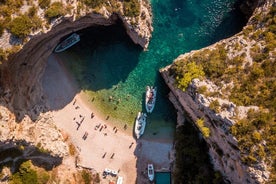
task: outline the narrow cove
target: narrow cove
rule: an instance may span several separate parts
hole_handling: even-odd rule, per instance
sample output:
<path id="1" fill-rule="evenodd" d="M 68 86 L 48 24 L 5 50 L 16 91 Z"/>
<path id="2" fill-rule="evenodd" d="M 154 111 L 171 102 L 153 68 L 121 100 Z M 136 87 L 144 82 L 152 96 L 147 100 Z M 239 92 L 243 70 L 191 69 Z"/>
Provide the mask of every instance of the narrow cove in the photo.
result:
<path id="1" fill-rule="evenodd" d="M 80 87 L 85 93 L 89 101 L 105 116 L 109 116 L 118 123 L 132 126 L 138 111 L 145 111 L 144 102 L 145 89 L 147 85 L 153 85 L 158 87 L 158 93 L 156 106 L 153 112 L 148 119 L 148 125 L 144 137 L 154 138 L 160 131 L 162 135 L 156 137 L 172 138 L 176 119 L 176 114 L 167 97 L 168 90 L 159 75 L 158 69 L 169 64 L 179 55 L 189 51 L 207 46 L 219 40 L 230 36 L 241 30 L 246 20 L 241 18 L 241 13 L 235 7 L 235 0 L 231 0 L 217 1 L 218 0 L 206 1 L 189 0 L 183 1 L 178 0 L 170 1 L 164 1 L 152 0 L 154 29 L 153 36 L 147 51 L 142 51 L 142 49 L 132 43 L 121 26 L 99 27 L 84 30 L 80 32 L 81 38 L 81 42 L 63 53 L 58 55 L 69 69 L 74 75 Z"/>

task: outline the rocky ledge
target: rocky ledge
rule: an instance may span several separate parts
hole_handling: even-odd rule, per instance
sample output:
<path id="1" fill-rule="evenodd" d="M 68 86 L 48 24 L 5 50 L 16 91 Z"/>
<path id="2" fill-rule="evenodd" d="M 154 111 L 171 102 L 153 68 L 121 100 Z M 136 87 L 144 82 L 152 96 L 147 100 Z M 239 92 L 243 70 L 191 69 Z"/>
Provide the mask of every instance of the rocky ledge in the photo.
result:
<path id="1" fill-rule="evenodd" d="M 178 126 L 181 126 L 185 121 L 183 118 L 183 113 L 187 121 L 194 122 L 195 127 L 206 142 L 209 148 L 209 154 L 215 170 L 219 170 L 223 175 L 226 181 L 233 183 L 264 183 L 269 181 L 270 174 L 270 165 L 264 160 L 262 160 L 250 165 L 245 163 L 242 157 L 241 150 L 239 146 L 238 141 L 231 133 L 230 128 L 236 123 L 237 119 L 242 119 L 247 116 L 247 112 L 251 109 L 257 110 L 260 108 L 256 106 L 239 106 L 232 102 L 227 98 L 227 94 L 233 85 L 233 83 L 224 83 L 224 81 L 219 81 L 221 85 L 217 86 L 218 82 L 216 83 L 206 78 L 202 79 L 193 79 L 185 91 L 182 90 L 177 87 L 176 78 L 172 68 L 175 62 L 186 62 L 189 60 L 194 60 L 196 57 L 203 56 L 205 51 L 211 51 L 221 47 L 225 48 L 228 58 L 232 58 L 243 54 L 248 66 L 253 65 L 254 58 L 251 57 L 250 50 L 257 42 L 246 37 L 242 32 L 230 38 L 221 41 L 206 48 L 181 55 L 176 59 L 173 64 L 166 67 L 160 70 L 161 74 L 171 91 L 169 95 L 170 100 L 174 105 L 178 112 Z M 261 0 L 256 4 L 258 5 L 254 12 L 252 17 L 261 12 L 268 12 L 273 5 L 273 1 L 265 1 Z M 220 108 L 219 112 L 217 112 L 209 105 L 215 101 Z M 209 96 L 200 93 L 200 87 L 204 87 L 207 94 L 218 94 L 220 95 Z M 197 122 L 202 119 L 205 127 L 200 126 Z M 251 17 L 247 26 L 251 24 L 255 19 Z M 237 45 L 241 45 L 242 50 L 237 50 Z M 205 128 L 209 131 L 204 132 L 201 128 Z"/>
<path id="2" fill-rule="evenodd" d="M 78 19 L 74 13 L 59 18 L 52 21 L 49 29 L 45 30 L 37 31 L 28 37 L 28 41 L 23 44 L 19 45 L 20 48 L 18 52 L 10 56 L 7 61 L 1 65 L 1 76 L 0 80 L 1 88 L 1 93 L 9 108 L 15 113 L 17 118 L 22 119 L 27 113 L 33 120 L 38 117 L 39 113 L 44 111 L 48 108 L 45 105 L 45 98 L 42 93 L 42 89 L 40 81 L 46 66 L 48 57 L 63 37 L 79 30 L 93 26 L 108 26 L 116 24 L 121 24 L 124 26 L 127 33 L 133 41 L 135 43 L 146 49 L 149 43 L 153 29 L 152 26 L 152 17 L 150 5 L 147 0 L 143 0 L 138 2 L 140 3 L 140 15 L 136 17 L 128 17 L 124 16 L 120 12 L 110 12 L 104 7 L 101 8 L 98 13 L 82 12 Z M 5 32 L 0 40 L 0 45 L 6 45 L 6 47 L 10 47 L 11 36 L 7 35 Z M 77 5 L 75 8 L 72 12 L 77 12 Z"/>

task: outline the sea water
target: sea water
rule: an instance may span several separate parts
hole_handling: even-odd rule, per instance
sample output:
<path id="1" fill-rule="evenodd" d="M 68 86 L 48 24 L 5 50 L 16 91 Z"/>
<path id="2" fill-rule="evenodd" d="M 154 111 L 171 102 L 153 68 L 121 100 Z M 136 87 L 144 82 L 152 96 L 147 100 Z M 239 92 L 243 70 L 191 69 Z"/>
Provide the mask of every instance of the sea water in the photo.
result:
<path id="1" fill-rule="evenodd" d="M 172 63 L 175 58 L 181 54 L 197 49 L 202 48 L 222 39 L 233 35 L 241 30 L 245 22 L 239 11 L 235 7 L 236 0 L 151 0 L 153 12 L 153 23 L 154 31 L 147 51 L 143 51 L 140 47 L 132 43 L 122 26 L 114 26 L 106 27 L 100 26 L 80 31 L 81 41 L 77 44 L 66 51 L 57 55 L 63 59 L 66 65 L 73 74 L 81 88 L 87 94 L 89 102 L 102 114 L 121 124 L 127 124 L 132 127 L 136 116 L 139 111 L 145 112 L 145 90 L 147 85 L 158 86 L 157 99 L 155 108 L 152 113 L 148 115 L 148 122 L 144 138 L 149 138 L 154 139 L 154 137 L 166 139 L 173 137 L 176 120 L 176 112 L 167 97 L 169 91 L 162 79 L 158 71 L 160 68 Z"/>

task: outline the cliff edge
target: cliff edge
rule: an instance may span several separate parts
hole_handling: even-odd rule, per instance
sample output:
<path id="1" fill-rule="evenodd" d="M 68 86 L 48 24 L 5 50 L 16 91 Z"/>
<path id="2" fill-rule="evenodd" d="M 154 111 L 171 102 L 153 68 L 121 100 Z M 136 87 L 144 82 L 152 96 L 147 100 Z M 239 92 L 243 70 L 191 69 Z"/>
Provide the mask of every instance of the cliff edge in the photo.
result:
<path id="1" fill-rule="evenodd" d="M 241 32 L 230 38 L 221 41 L 203 49 L 181 55 L 170 65 L 160 70 L 161 74 L 171 91 L 169 96 L 176 109 L 178 110 L 179 117 L 178 127 L 184 122 L 180 117 L 184 114 L 187 120 L 192 121 L 198 131 L 209 147 L 209 154 L 215 170 L 219 170 L 223 174 L 225 181 L 232 183 L 263 183 L 271 181 L 275 181 L 275 143 L 275 93 L 276 89 L 275 78 L 275 52 L 276 44 L 275 21 L 276 5 L 274 1 L 266 1 L 260 0 L 251 7 L 254 11 L 247 24 Z"/>
<path id="2" fill-rule="evenodd" d="M 45 102 L 45 98 L 42 93 L 41 84 L 40 80 L 46 66 L 46 62 L 48 57 L 63 37 L 79 30 L 93 26 L 107 26 L 115 24 L 121 24 L 134 43 L 138 44 L 146 50 L 153 30 L 151 9 L 148 1 L 139 1 L 133 0 L 126 2 L 120 2 L 104 3 L 98 0 L 96 4 L 92 1 L 83 1 L 71 0 L 73 1 L 50 2 L 45 5 L 44 1 L 25 2 L 14 5 L 10 13 L 12 18 L 3 20 L 6 26 L 1 31 L 0 45 L 2 46 L 0 51 L 1 69 L 0 83 L 2 96 L 8 107 L 14 111 L 19 120 L 27 113 L 33 119 L 37 118 L 40 112 L 46 111 Z M 28 22 L 32 27 L 26 27 Z M 7 7 L 3 5 L 2 10 Z M 8 23 L 4 21 L 13 20 Z M 19 24 L 23 21 L 23 25 Z"/>

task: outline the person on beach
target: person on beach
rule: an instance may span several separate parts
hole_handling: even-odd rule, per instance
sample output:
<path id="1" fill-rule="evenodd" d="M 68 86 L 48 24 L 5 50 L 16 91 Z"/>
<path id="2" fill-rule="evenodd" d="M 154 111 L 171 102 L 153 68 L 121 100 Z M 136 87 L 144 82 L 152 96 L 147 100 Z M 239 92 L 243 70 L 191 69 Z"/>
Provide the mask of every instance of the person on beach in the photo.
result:
<path id="1" fill-rule="evenodd" d="M 115 154 L 116 153 L 113 153 L 110 158 L 113 159 L 113 158 Z"/>
<path id="2" fill-rule="evenodd" d="M 94 116 L 94 113 L 92 111 L 91 116 L 91 120 Z"/>
<path id="3" fill-rule="evenodd" d="M 132 142 L 129 147 L 129 150 L 131 148 L 134 143 Z"/>

